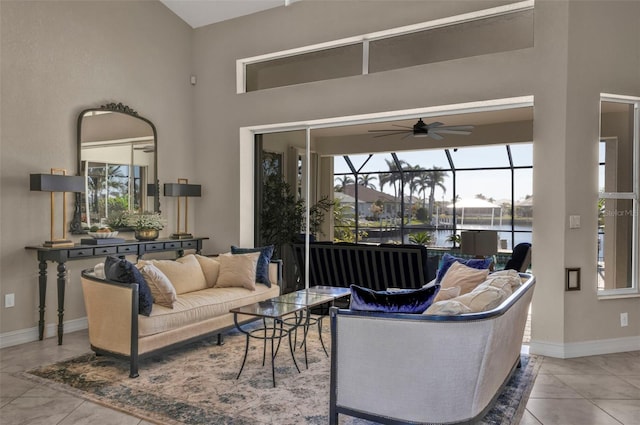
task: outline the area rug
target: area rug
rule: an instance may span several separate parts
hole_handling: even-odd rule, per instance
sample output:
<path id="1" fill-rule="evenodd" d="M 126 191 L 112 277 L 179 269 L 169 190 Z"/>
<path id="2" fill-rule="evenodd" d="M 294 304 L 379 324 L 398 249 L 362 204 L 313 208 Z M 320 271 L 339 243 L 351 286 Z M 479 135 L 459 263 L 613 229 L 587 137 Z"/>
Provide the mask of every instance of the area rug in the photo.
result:
<path id="1" fill-rule="evenodd" d="M 242 375 L 236 380 L 244 352 L 245 336 L 235 331 L 226 335 L 224 345 L 218 346 L 214 338 L 193 343 L 160 356 L 140 361 L 140 376 L 135 379 L 128 378 L 129 365 L 126 361 L 90 353 L 55 364 L 24 372 L 22 376 L 158 424 L 301 425 L 328 425 L 330 361 L 323 351 L 316 332 L 311 332 L 308 339 L 308 370 L 305 366 L 303 349 L 298 348 L 295 354 L 302 373 L 296 370 L 286 344 L 282 346 L 276 357 L 276 388 L 273 387 L 268 353 L 266 366 L 262 367 L 262 346 L 259 341 L 252 340 L 248 357 Z M 541 362 L 536 356 L 523 356 L 521 368 L 516 371 L 492 408 L 479 424 L 518 425 Z M 340 415 L 340 423 L 347 425 L 364 425 L 372 422 Z M 324 338 L 328 345 L 329 330 L 325 319 Z"/>

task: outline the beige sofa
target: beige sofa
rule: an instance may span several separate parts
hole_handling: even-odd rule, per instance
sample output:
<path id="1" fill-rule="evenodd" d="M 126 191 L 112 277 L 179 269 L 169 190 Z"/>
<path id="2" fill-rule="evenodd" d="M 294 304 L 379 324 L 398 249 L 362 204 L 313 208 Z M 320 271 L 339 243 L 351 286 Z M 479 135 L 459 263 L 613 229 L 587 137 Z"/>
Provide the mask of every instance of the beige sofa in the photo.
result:
<path id="1" fill-rule="evenodd" d="M 140 269 L 149 264 L 163 268 L 177 292 L 169 306 L 157 304 L 156 297 L 149 317 L 138 313 L 139 289 L 137 283 L 122 283 L 98 277 L 93 269 L 82 271 L 81 280 L 87 316 L 91 349 L 97 353 L 129 358 L 130 362 L 130 377 L 137 377 L 139 359 L 206 336 L 218 335 L 218 342 L 222 344 L 221 333 L 234 326 L 233 314 L 228 311 L 233 308 L 268 299 L 280 295 L 282 268 L 280 261 L 270 262 L 269 267 L 270 286 L 254 282 L 254 289 L 247 289 L 247 283 L 236 285 L 227 270 L 226 287 L 218 287 L 223 276 L 216 258 L 204 260 L 199 256 L 203 266 L 194 265 L 186 255 L 184 264 L 170 260 L 139 262 L 136 266 Z M 204 288 L 200 278 L 205 277 Z"/>
<path id="2" fill-rule="evenodd" d="M 496 307 L 487 311 L 459 314 L 451 314 L 458 302 L 454 301 L 449 315 L 439 314 L 410 314 L 384 313 L 331 309 L 332 343 L 330 401 L 330 424 L 337 424 L 339 413 L 385 423 L 435 424 L 474 423 L 486 413 L 519 363 L 523 334 L 535 282 L 534 276 L 520 273 L 523 283 Z M 449 302 L 442 301 L 440 307 Z"/>

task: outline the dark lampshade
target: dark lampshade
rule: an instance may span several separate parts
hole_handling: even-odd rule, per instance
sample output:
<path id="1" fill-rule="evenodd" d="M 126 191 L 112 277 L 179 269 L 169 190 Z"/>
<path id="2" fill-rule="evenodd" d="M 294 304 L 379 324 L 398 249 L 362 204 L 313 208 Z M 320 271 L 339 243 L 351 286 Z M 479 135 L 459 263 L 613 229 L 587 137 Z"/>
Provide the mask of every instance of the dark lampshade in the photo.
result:
<path id="1" fill-rule="evenodd" d="M 30 191 L 37 191 L 50 192 L 51 221 L 50 232 L 51 238 L 43 244 L 46 247 L 68 247 L 74 245 L 73 241 L 66 239 L 66 192 L 85 192 L 85 178 L 82 176 L 68 176 L 65 169 L 52 168 L 50 174 L 30 174 Z M 55 214 L 55 192 L 62 192 L 62 238 L 56 238 L 54 230 Z"/>
<path id="2" fill-rule="evenodd" d="M 164 183 L 164 195 L 168 197 L 177 197 L 177 231 L 170 238 L 181 239 L 191 238 L 192 236 L 188 231 L 188 197 L 201 197 L 201 185 L 193 184 L 189 184 L 187 178 L 179 178 L 177 183 Z M 184 230 L 181 230 L 182 225 L 181 220 L 181 198 L 184 198 Z"/>
<path id="3" fill-rule="evenodd" d="M 58 192 L 85 192 L 85 180 L 83 176 L 71 176 L 56 174 L 30 174 L 30 190 L 33 191 Z"/>
<path id="4" fill-rule="evenodd" d="M 201 185 L 196 184 L 176 183 L 164 183 L 164 196 L 173 197 L 201 197 Z"/>
<path id="5" fill-rule="evenodd" d="M 498 238 L 497 231 L 489 230 L 480 230 L 476 231 L 465 231 L 461 232 L 461 253 L 483 257 L 495 255 L 498 249 Z"/>

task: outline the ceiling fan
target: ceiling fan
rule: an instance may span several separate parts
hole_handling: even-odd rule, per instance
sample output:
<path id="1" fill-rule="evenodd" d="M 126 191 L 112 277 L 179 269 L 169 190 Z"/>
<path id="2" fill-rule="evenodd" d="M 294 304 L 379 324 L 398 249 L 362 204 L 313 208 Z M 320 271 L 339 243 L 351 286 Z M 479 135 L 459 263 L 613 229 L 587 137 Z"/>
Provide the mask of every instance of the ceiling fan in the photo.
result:
<path id="1" fill-rule="evenodd" d="M 462 125 L 446 126 L 441 122 L 435 122 L 427 124 L 420 118 L 417 123 L 411 127 L 398 125 L 393 124 L 396 127 L 403 128 L 404 130 L 395 129 L 379 130 L 369 130 L 369 132 L 377 132 L 384 133 L 372 137 L 381 137 L 395 135 L 406 134 L 402 139 L 411 136 L 415 137 L 430 137 L 436 140 L 441 140 L 445 138 L 441 135 L 443 134 L 469 135 L 474 126 L 468 125 Z"/>

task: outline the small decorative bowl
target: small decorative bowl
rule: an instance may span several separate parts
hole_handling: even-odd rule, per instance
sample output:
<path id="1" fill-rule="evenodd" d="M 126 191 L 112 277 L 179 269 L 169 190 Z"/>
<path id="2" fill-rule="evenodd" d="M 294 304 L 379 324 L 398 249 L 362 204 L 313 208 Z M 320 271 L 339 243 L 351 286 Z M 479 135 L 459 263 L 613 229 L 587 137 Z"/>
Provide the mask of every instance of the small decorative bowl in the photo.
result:
<path id="1" fill-rule="evenodd" d="M 88 232 L 89 236 L 90 236 L 95 239 L 99 239 L 112 238 L 116 237 L 118 235 L 118 231 L 114 231 L 110 232 Z"/>

